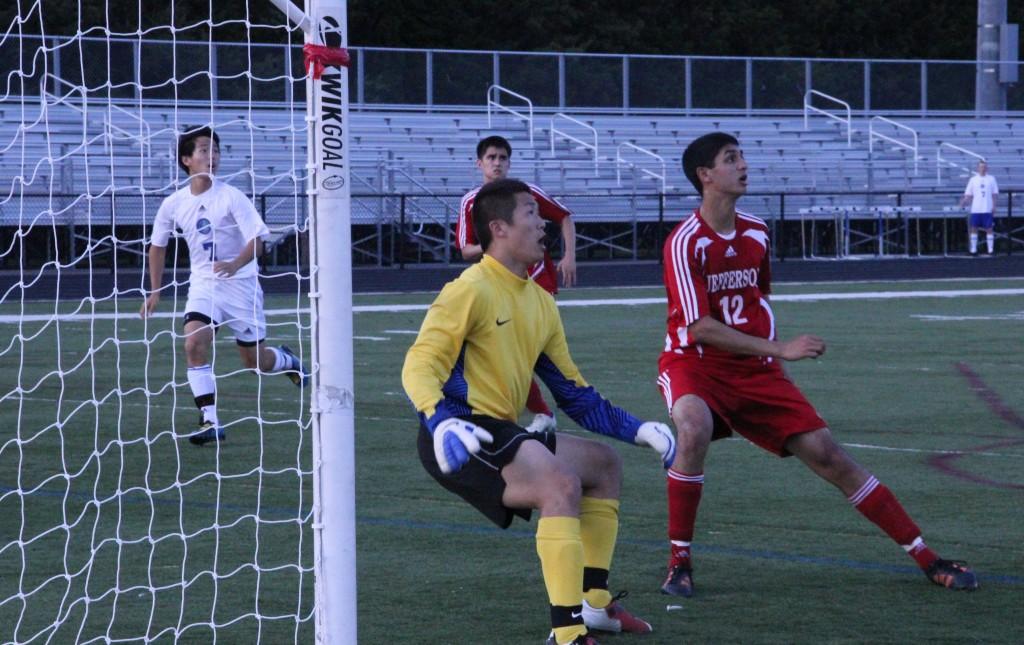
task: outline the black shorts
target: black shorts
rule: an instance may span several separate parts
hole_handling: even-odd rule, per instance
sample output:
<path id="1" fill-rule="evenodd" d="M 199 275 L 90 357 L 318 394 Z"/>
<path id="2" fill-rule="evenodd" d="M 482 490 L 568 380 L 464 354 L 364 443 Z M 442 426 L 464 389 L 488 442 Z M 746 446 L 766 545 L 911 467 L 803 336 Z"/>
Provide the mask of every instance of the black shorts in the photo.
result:
<path id="1" fill-rule="evenodd" d="M 502 499 L 506 486 L 500 470 L 513 460 L 521 443 L 530 440 L 541 441 L 553 455 L 556 445 L 555 432 L 530 433 L 515 423 L 483 415 L 470 415 L 463 418 L 489 431 L 494 439 L 493 443 L 483 444 L 481 450 L 458 472 L 446 475 L 441 472 L 434 455 L 433 438 L 425 426 L 421 425 L 417 440 L 420 460 L 427 472 L 445 488 L 461 497 L 503 529 L 509 527 L 515 514 L 529 522 L 532 514 L 532 509 L 514 509 L 503 506 Z"/>

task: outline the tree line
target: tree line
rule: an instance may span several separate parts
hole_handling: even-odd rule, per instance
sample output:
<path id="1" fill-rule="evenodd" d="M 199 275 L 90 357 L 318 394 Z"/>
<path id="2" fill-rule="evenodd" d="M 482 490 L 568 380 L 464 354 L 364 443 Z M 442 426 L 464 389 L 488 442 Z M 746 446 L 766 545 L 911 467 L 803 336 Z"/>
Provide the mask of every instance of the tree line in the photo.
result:
<path id="1" fill-rule="evenodd" d="M 761 0 L 719 0 L 715 2 L 630 2 L 619 0 L 525 0 L 519 2 L 470 0 L 348 0 L 349 36 L 352 45 L 451 49 L 798 57 L 974 59 L 977 4 L 960 0 L 821 0 L 810 2 L 765 2 Z M 212 3 L 207 0 L 44 0 L 40 3 L 10 2 L 0 11 L 0 25 L 12 33 L 63 35 L 83 33 L 100 37 L 106 31 L 158 39 L 173 37 L 188 40 L 299 42 L 302 35 L 281 27 L 281 13 L 266 0 Z M 1009 22 L 1021 22 L 1024 3 L 1009 3 Z"/>

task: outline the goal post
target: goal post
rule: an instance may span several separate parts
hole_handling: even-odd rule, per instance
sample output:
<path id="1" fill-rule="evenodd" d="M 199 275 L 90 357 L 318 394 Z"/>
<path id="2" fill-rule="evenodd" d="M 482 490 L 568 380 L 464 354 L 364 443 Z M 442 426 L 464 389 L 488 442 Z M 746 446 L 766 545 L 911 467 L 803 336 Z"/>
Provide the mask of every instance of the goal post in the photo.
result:
<path id="1" fill-rule="evenodd" d="M 0 643 L 97 643 L 102 642 L 357 643 L 354 396 L 346 12 L 345 0 L 247 0 L 237 3 L 147 3 L 136 0 L 38 0 L 16 3 L 0 22 L 0 332 L 0 418 L 6 422 L 0 446 L 0 596 Z M 211 279 L 191 257 L 200 244 L 211 263 L 249 259 L 213 239 L 233 224 L 264 240 L 259 267 L 232 284 Z M 216 330 L 200 362 L 187 352 L 186 314 L 202 314 Z M 215 159 L 205 188 L 180 167 L 181 157 Z M 180 136 L 207 127 L 209 140 L 179 155 Z M 188 299 L 197 283 L 219 309 L 207 316 Z M 248 348 L 265 346 L 254 367 Z"/>
<path id="2" fill-rule="evenodd" d="M 312 407 L 314 464 L 314 534 L 317 636 L 320 641 L 333 644 L 357 642 L 356 606 L 354 404 L 351 255 L 351 199 L 348 158 L 348 73 L 336 60 L 348 43 L 346 4 L 344 0 L 308 0 L 308 13 L 302 12 L 287 0 L 270 0 L 307 34 L 307 114 L 309 143 L 308 188 L 311 236 L 310 240 L 312 352 L 314 366 Z M 327 49 L 310 53 L 308 46 Z"/>

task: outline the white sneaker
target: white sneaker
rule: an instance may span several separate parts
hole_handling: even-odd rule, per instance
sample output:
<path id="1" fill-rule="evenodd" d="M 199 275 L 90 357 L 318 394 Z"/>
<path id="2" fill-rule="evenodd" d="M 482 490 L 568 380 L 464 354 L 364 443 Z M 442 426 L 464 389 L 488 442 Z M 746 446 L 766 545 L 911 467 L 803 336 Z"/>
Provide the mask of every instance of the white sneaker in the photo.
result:
<path id="1" fill-rule="evenodd" d="M 526 431 L 532 433 L 538 433 L 546 431 L 555 431 L 557 428 L 555 416 L 546 414 L 540 413 L 535 415 L 531 423 L 525 427 Z"/>

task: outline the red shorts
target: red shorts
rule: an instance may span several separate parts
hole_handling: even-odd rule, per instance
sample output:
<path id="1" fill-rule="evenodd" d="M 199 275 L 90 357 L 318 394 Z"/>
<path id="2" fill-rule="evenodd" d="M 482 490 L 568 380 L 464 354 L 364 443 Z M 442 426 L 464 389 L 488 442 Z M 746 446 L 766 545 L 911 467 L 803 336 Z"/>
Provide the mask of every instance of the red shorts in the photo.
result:
<path id="1" fill-rule="evenodd" d="M 776 362 L 764 362 L 758 358 L 734 360 L 664 354 L 659 361 L 658 386 L 671 413 L 672 405 L 682 396 L 692 394 L 701 398 L 711 410 L 714 420 L 713 440 L 729 436 L 734 431 L 766 450 L 781 456 L 790 456 L 784 445 L 789 437 L 827 427 L 826 423 Z"/>

